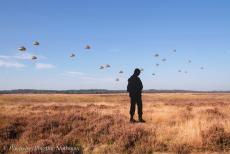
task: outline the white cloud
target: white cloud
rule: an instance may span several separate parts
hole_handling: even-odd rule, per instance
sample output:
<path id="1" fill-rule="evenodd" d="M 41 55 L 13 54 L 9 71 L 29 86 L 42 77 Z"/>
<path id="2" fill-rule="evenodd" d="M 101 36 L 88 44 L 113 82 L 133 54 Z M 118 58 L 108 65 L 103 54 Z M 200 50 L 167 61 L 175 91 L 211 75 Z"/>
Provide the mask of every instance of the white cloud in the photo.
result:
<path id="1" fill-rule="evenodd" d="M 74 71 L 67 71 L 66 74 L 73 75 L 83 75 L 85 73 Z"/>
<path id="2" fill-rule="evenodd" d="M 39 57 L 37 58 L 41 60 L 42 59 L 47 59 L 47 57 L 40 55 L 33 54 L 26 52 L 28 53 L 23 53 L 17 54 L 13 56 L 4 55 L 0 55 L 0 59 L 16 60 L 32 60 L 30 59 L 34 56 Z"/>
<path id="3" fill-rule="evenodd" d="M 50 69 L 56 67 L 52 64 L 42 63 L 37 63 L 35 67 L 38 69 Z"/>
<path id="4" fill-rule="evenodd" d="M 45 56 L 32 54 L 30 53 L 22 53 L 24 54 L 19 54 L 11 57 L 19 60 L 31 60 L 32 56 L 35 56 L 39 58 L 37 59 L 47 59 Z"/>
<path id="5" fill-rule="evenodd" d="M 0 59 L 10 59 L 12 57 L 4 55 L 0 55 Z"/>
<path id="6" fill-rule="evenodd" d="M 80 79 L 82 80 L 86 80 L 88 82 L 102 82 L 100 81 L 105 82 L 110 82 L 116 80 L 110 77 L 102 77 L 88 76 L 81 76 Z"/>
<path id="7" fill-rule="evenodd" d="M 27 67 L 25 65 L 17 62 L 8 61 L 6 60 L 0 59 L 0 67 L 13 68 L 20 68 Z"/>
<path id="8" fill-rule="evenodd" d="M 69 77 L 76 77 L 81 80 L 83 81 L 90 82 L 96 82 L 105 81 L 103 82 L 108 81 L 112 81 L 116 80 L 110 77 L 99 77 L 91 75 L 86 74 L 82 72 L 74 71 L 67 71 L 61 74 L 62 75 Z"/>
<path id="9" fill-rule="evenodd" d="M 85 74 L 81 72 L 77 71 L 67 71 L 59 75 L 62 75 L 68 77 L 75 77 L 84 76 Z"/>

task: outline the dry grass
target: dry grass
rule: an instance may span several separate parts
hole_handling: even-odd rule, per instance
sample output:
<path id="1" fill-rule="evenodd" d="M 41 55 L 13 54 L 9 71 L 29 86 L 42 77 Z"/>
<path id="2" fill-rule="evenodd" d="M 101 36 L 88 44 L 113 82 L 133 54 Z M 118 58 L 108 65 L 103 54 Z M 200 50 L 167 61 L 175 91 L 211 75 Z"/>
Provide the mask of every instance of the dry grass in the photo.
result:
<path id="1" fill-rule="evenodd" d="M 17 153 L 12 149 L 12 145 L 28 147 L 33 147 L 37 146 L 44 147 L 55 146 L 76 148 L 75 153 L 132 153 L 136 154 L 145 153 L 176 153 L 180 154 L 195 153 L 230 153 L 230 94 L 183 94 L 179 93 L 175 94 L 143 94 L 144 110 L 143 118 L 148 122 L 144 124 L 139 123 L 135 124 L 129 124 L 129 98 L 127 94 L 95 95 L 73 95 L 51 94 L 47 95 L 43 94 L 29 95 L 0 95 L 0 153 Z M 21 151 L 21 153 L 72 153 L 66 149 L 61 151 L 56 149 L 48 151 L 43 151 L 40 149 L 36 151 Z"/>

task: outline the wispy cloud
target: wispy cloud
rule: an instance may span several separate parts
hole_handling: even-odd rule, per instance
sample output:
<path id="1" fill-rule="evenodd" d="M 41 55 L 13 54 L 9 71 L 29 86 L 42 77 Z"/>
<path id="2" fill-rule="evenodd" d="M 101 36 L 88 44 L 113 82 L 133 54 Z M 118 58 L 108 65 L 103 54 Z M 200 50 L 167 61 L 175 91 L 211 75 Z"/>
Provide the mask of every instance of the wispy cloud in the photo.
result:
<path id="1" fill-rule="evenodd" d="M 114 79 L 110 77 L 100 77 L 92 75 L 89 75 L 82 72 L 76 71 L 67 71 L 61 74 L 62 75 L 68 77 L 75 77 L 81 80 L 89 82 L 93 82 L 106 81 L 113 81 Z"/>
<path id="2" fill-rule="evenodd" d="M 38 69 L 51 69 L 56 67 L 52 64 L 42 63 L 38 63 L 34 66 Z"/>
<path id="3" fill-rule="evenodd" d="M 4 55 L 0 55 L 0 59 L 10 59 L 12 57 Z"/>
<path id="4" fill-rule="evenodd" d="M 0 59 L 0 67 L 11 68 L 20 68 L 27 67 L 25 65 L 17 62 L 8 61 L 6 60 Z"/>
<path id="5" fill-rule="evenodd" d="M 85 74 L 83 72 L 75 71 L 66 71 L 60 74 L 63 76 L 70 77 L 77 77 L 82 76 Z"/>
<path id="6" fill-rule="evenodd" d="M 47 59 L 47 57 L 40 55 L 33 54 L 29 53 L 25 53 L 21 54 L 18 54 L 14 56 L 11 57 L 19 60 L 31 60 L 32 56 L 35 56 L 39 58 L 37 59 Z"/>
<path id="7" fill-rule="evenodd" d="M 0 59 L 16 60 L 32 60 L 30 59 L 34 56 L 38 57 L 38 59 L 46 59 L 48 58 L 42 55 L 38 55 L 30 53 L 26 52 L 28 53 L 23 53 L 14 55 L 12 56 L 4 55 L 0 55 Z"/>
<path id="8" fill-rule="evenodd" d="M 85 80 L 88 82 L 101 82 L 99 81 L 107 82 L 114 81 L 114 79 L 110 77 L 103 77 L 89 76 L 81 76 L 80 79 Z"/>
<path id="9" fill-rule="evenodd" d="M 66 74 L 75 75 L 84 75 L 84 73 L 76 71 L 67 71 Z"/>

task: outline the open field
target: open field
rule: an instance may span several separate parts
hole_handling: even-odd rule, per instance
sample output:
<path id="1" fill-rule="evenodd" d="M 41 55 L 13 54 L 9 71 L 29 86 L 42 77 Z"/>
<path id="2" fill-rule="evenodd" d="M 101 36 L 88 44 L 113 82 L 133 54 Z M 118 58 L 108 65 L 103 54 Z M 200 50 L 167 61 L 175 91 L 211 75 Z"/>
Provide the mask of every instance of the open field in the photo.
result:
<path id="1" fill-rule="evenodd" d="M 25 94 L 0 95 L 0 153 L 61 153 L 60 149 L 46 150 L 39 148 L 29 152 L 28 149 L 19 151 L 17 148 L 22 147 L 73 147 L 76 153 L 133 153 L 137 154 L 148 153 L 179 153 L 183 154 L 190 153 L 230 153 L 230 94 L 218 93 L 219 94 L 183 93 L 168 93 L 163 94 L 143 94 L 143 107 L 144 112 L 143 117 L 147 122 L 144 124 L 139 123 L 129 124 L 129 97 L 125 94 L 108 94 L 104 95 L 76 94 Z M 71 149 L 62 149 L 62 153 L 71 153 Z M 12 147 L 13 144 L 16 148 Z"/>

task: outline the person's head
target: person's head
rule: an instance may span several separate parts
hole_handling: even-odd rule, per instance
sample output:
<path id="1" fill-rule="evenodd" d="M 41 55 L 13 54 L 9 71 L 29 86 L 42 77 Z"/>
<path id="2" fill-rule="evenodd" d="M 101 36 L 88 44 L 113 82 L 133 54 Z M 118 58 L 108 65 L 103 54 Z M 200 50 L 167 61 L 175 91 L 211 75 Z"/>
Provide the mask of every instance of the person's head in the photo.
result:
<path id="1" fill-rule="evenodd" d="M 134 75 L 133 73 L 134 76 L 139 76 L 141 72 L 140 69 L 136 68 L 134 71 Z"/>

